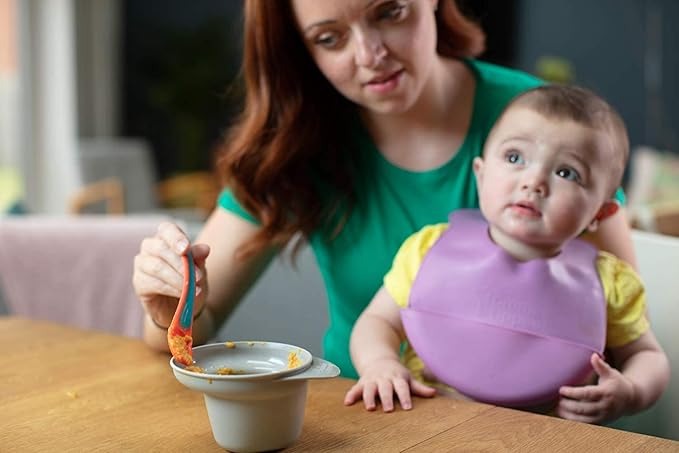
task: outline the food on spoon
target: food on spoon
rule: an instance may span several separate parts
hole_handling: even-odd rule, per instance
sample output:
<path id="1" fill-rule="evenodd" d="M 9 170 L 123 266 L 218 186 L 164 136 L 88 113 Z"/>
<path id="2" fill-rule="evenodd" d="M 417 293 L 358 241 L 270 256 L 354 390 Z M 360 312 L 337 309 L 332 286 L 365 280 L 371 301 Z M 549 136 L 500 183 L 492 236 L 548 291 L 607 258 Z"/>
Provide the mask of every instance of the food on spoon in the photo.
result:
<path id="1" fill-rule="evenodd" d="M 182 291 L 176 310 L 168 330 L 167 337 L 169 349 L 175 360 L 185 366 L 190 366 L 194 363 L 192 355 L 192 338 L 193 308 L 195 293 L 195 275 L 193 257 L 189 250 L 182 258 L 184 270 L 184 279 Z"/>
<path id="2" fill-rule="evenodd" d="M 192 343 L 192 337 L 189 335 L 168 335 L 169 346 L 170 350 L 177 361 L 185 365 L 190 366 L 193 362 L 191 349 Z"/>

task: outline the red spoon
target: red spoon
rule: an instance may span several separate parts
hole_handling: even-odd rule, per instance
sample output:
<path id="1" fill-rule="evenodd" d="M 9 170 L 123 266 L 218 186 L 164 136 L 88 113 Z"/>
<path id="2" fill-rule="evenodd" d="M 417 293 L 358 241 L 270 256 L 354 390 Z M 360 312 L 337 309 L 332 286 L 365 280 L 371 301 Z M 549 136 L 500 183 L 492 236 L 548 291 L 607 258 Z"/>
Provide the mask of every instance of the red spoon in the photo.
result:
<path id="1" fill-rule="evenodd" d="M 184 271 L 184 281 L 181 296 L 167 334 L 169 348 L 176 362 L 189 366 L 193 365 L 192 348 L 192 332 L 193 310 L 195 295 L 195 274 L 193 257 L 189 250 L 182 258 Z"/>

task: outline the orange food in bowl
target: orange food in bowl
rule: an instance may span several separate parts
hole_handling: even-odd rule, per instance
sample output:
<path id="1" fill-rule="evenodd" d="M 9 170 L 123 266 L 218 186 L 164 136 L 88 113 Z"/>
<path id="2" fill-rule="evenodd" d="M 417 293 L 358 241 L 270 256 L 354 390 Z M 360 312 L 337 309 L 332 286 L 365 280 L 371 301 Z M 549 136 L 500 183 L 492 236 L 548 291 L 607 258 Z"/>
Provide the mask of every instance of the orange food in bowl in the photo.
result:
<path id="1" fill-rule="evenodd" d="M 287 361 L 287 368 L 289 369 L 293 369 L 298 367 L 301 365 L 301 361 L 297 353 L 293 351 L 288 354 Z"/>

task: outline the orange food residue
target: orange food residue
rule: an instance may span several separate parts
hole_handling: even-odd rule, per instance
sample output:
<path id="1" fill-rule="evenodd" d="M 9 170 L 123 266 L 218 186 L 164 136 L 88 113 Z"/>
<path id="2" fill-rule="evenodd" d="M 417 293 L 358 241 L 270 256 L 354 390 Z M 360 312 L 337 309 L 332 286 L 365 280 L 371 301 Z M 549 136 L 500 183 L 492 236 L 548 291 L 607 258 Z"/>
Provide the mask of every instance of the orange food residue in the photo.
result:
<path id="1" fill-rule="evenodd" d="M 301 364 L 301 362 L 296 352 L 293 351 L 288 354 L 287 363 L 288 361 L 287 368 L 289 369 L 298 368 Z"/>
<path id="2" fill-rule="evenodd" d="M 176 360 L 184 364 L 192 364 L 193 360 L 191 352 L 192 337 L 188 335 L 183 336 L 181 335 L 168 335 L 169 348 Z"/>

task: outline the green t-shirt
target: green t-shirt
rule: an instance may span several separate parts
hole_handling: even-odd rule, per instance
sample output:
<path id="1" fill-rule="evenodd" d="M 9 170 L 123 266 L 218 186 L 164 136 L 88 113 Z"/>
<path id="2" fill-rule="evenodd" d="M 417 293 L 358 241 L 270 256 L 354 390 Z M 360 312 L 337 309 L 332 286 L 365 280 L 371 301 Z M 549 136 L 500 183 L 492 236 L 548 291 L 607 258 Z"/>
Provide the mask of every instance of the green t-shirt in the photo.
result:
<path id="1" fill-rule="evenodd" d="M 349 339 L 353 324 L 379 288 L 401 243 L 409 236 L 426 225 L 445 222 L 450 212 L 459 208 L 477 208 L 478 204 L 476 184 L 472 169 L 472 160 L 481 153 L 486 137 L 498 116 L 509 101 L 519 93 L 544 82 L 525 73 L 469 59 L 467 63 L 477 80 L 472 119 L 468 133 L 461 147 L 451 160 L 438 168 L 422 172 L 408 171 L 389 163 L 379 152 L 365 131 L 360 132 L 356 144 L 359 148 L 359 172 L 356 183 L 357 200 L 351 215 L 339 236 L 330 241 L 324 231 L 317 231 L 310 237 L 310 244 L 314 252 L 325 284 L 329 302 L 329 326 L 324 338 L 324 357 L 340 367 L 343 376 L 356 378 L 357 374 L 350 360 Z M 228 190 L 220 194 L 219 205 L 253 221 Z"/>

